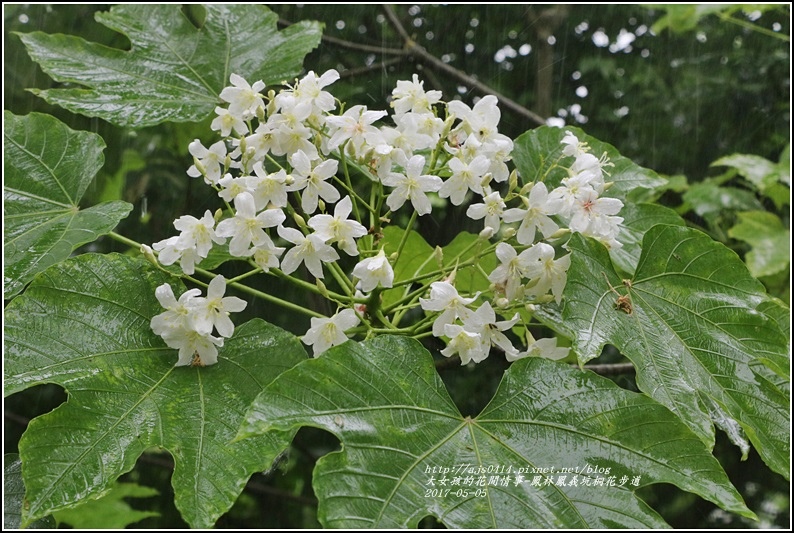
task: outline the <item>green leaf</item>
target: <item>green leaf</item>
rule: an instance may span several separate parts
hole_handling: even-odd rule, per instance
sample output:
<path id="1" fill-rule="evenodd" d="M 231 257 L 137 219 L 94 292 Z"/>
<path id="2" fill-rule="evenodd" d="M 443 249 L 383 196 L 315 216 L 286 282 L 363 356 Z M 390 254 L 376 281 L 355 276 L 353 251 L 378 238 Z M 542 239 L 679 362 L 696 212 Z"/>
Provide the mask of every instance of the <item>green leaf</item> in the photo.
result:
<path id="1" fill-rule="evenodd" d="M 4 530 L 20 529 L 22 522 L 22 510 L 25 499 L 25 489 L 22 477 L 22 463 L 17 454 L 4 454 L 4 489 L 3 494 Z M 27 529 L 53 529 L 57 526 L 52 516 L 46 516 L 27 525 Z"/>
<path id="2" fill-rule="evenodd" d="M 558 186 L 563 178 L 569 176 L 566 167 L 573 163 L 573 159 L 562 155 L 563 146 L 560 142 L 568 131 L 574 133 L 580 142 L 585 142 L 590 146 L 592 154 L 599 158 L 605 152 L 614 166 L 607 169 L 609 176 L 604 180 L 615 183 L 604 193 L 605 196 L 638 202 L 650 200 L 655 190 L 665 186 L 666 181 L 653 171 L 639 166 L 621 155 L 615 147 L 585 134 L 581 129 L 573 127 L 558 128 L 544 126 L 528 131 L 517 138 L 514 145 L 513 158 L 524 183 L 543 181 L 550 190 Z M 560 163 L 563 167 L 555 166 Z"/>
<path id="3" fill-rule="evenodd" d="M 319 44 L 322 32 L 321 25 L 315 22 L 301 22 L 281 31 L 277 30 L 278 16 L 262 5 L 205 5 L 206 19 L 200 29 L 193 25 L 177 4 L 115 5 L 109 12 L 96 14 L 98 22 L 127 36 L 132 44 L 129 51 L 111 48 L 71 36 L 46 34 L 39 32 L 19 35 L 31 56 L 55 81 L 79 84 L 89 88 L 62 88 L 32 91 L 50 103 L 84 115 L 101 118 L 117 125 L 139 128 L 167 121 L 185 122 L 201 120 L 211 114 L 220 102 L 219 95 L 233 72 L 252 82 L 260 79 L 269 84 L 279 83 L 301 72 L 303 57 Z"/>
<path id="4" fill-rule="evenodd" d="M 738 173 L 752 183 L 759 191 L 763 191 L 769 186 L 782 180 L 785 170 L 782 165 L 777 164 L 762 157 L 754 155 L 742 154 L 734 154 L 720 158 L 712 163 L 711 166 L 727 166 L 736 169 Z"/>
<path id="5" fill-rule="evenodd" d="M 160 516 L 160 513 L 152 511 L 140 511 L 133 509 L 123 498 L 148 498 L 160 494 L 156 489 L 131 483 L 115 483 L 108 492 L 99 499 L 87 501 L 72 509 L 65 509 L 55 513 L 55 517 L 59 523 L 65 523 L 76 529 L 123 529 L 146 518 Z"/>
<path id="6" fill-rule="evenodd" d="M 477 235 L 466 232 L 459 232 L 453 240 L 441 250 L 441 266 L 433 255 L 434 250 L 419 233 L 410 230 L 401 254 L 393 266 L 395 283 L 438 271 L 440 266 L 451 273 L 457 266 L 455 287 L 463 294 L 472 294 L 479 290 L 486 290 L 490 283 L 477 267 L 478 264 L 488 273 L 496 267 L 497 260 L 495 254 L 490 253 L 469 265 L 462 265 L 467 261 L 477 258 L 483 248 L 489 247 L 487 241 L 481 240 Z M 386 254 L 389 255 L 396 252 L 403 237 L 404 229 L 394 226 L 389 226 L 384 229 L 384 236 L 381 242 Z M 408 292 L 405 287 L 383 291 L 383 306 L 387 307 L 398 301 Z"/>
<path id="7" fill-rule="evenodd" d="M 784 227 L 779 217 L 772 213 L 762 211 L 738 212 L 740 222 L 728 230 L 728 236 L 746 242 L 753 248 L 746 255 L 747 266 L 753 276 L 760 277 L 772 275 L 785 269 L 789 264 L 791 235 L 789 230 Z"/>
<path id="8" fill-rule="evenodd" d="M 753 278 L 735 253 L 696 230 L 683 227 L 658 225 L 646 232 L 643 242 L 643 254 L 628 289 L 613 270 L 606 249 L 600 243 L 574 234 L 569 242 L 572 256 L 561 315 L 547 314 L 546 323 L 553 326 L 558 319 L 565 323 L 565 333 L 573 334 L 573 347 L 582 363 L 597 357 L 606 343 L 612 344 L 635 364 L 639 388 L 674 412 L 710 447 L 714 441 L 713 423 L 724 429 L 741 446 L 744 438 L 737 428 L 741 428 L 771 469 L 788 477 L 790 452 L 789 403 L 785 393 L 762 378 L 755 364 L 764 359 L 776 368 L 789 369 L 787 339 L 774 320 L 758 310 L 770 301 L 759 281 Z M 627 296 L 632 308 L 616 309 L 618 295 Z"/>
<path id="9" fill-rule="evenodd" d="M 25 293 L 11 302 L 5 310 L 5 395 L 42 383 L 63 385 L 69 395 L 68 401 L 50 413 L 32 420 L 19 444 L 29 505 L 24 521 L 30 521 L 104 493 L 120 475 L 132 469 L 142 452 L 153 445 L 163 447 L 174 457 L 175 467 L 172 480 L 176 506 L 190 526 L 208 528 L 234 503 L 252 473 L 266 469 L 289 442 L 291 435 L 273 433 L 252 441 L 229 444 L 251 402 L 273 378 L 305 357 L 305 352 L 295 336 L 257 319 L 238 327 L 219 352 L 219 363 L 205 368 L 175 367 L 178 354 L 150 330 L 150 319 L 163 311 L 154 295 L 156 287 L 174 279 L 142 260 L 114 254 L 109 256 L 85 254 L 56 265 L 37 277 Z M 177 296 L 185 289 L 174 285 Z"/>
<path id="10" fill-rule="evenodd" d="M 319 500 L 318 517 L 325 527 L 414 528 L 424 516 L 434 515 L 449 528 L 551 528 L 664 527 L 664 521 L 634 494 L 633 477 L 639 487 L 664 481 L 696 493 L 732 511 L 752 517 L 717 462 L 698 439 L 666 409 L 643 395 L 622 390 L 605 378 L 533 357 L 512 364 L 489 406 L 477 418 L 463 417 L 454 405 L 433 365 L 433 358 L 415 339 L 384 336 L 362 343 L 348 342 L 325 353 L 322 357 L 304 362 L 281 375 L 256 399 L 240 431 L 241 437 L 311 425 L 332 432 L 341 440 L 342 450 L 319 459 L 314 474 L 314 488 Z M 552 483 L 542 483 L 545 475 L 529 469 L 553 469 Z M 612 478 L 616 486 L 584 486 L 601 477 L 600 483 Z M 475 485 L 482 474 L 485 487 Z M 498 485 L 487 485 L 492 475 Z"/>
<path id="11" fill-rule="evenodd" d="M 686 222 L 674 211 L 658 204 L 628 203 L 621 210 L 620 215 L 625 219 L 619 228 L 618 241 L 623 244 L 622 248 L 610 250 L 610 256 L 618 267 L 625 272 L 634 273 L 641 254 L 641 243 L 645 232 L 655 225 L 664 224 L 684 226 Z"/>
<path id="12" fill-rule="evenodd" d="M 51 116 L 34 113 L 20 118 L 6 111 L 4 115 L 4 287 L 4 297 L 8 299 L 19 293 L 34 276 L 48 267 L 65 259 L 79 246 L 93 241 L 99 236 L 109 232 L 132 210 L 132 205 L 121 201 L 103 203 L 86 209 L 80 209 L 79 203 L 87 188 L 104 162 L 102 152 L 105 146 L 101 138 L 95 134 L 75 131 Z"/>
<path id="13" fill-rule="evenodd" d="M 703 182 L 691 185 L 688 191 L 683 196 L 684 201 L 691 205 L 696 214 L 703 217 L 711 215 L 718 215 L 727 210 L 759 210 L 764 208 L 753 193 L 749 191 L 732 187 L 723 187 L 711 182 Z"/>

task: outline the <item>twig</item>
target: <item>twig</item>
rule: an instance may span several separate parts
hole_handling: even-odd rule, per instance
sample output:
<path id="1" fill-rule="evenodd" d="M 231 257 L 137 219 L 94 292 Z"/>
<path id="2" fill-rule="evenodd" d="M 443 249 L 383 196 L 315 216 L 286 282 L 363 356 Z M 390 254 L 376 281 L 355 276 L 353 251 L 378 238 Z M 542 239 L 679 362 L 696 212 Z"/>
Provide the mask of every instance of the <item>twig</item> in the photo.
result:
<path id="1" fill-rule="evenodd" d="M 465 84 L 483 93 L 494 95 L 504 107 L 524 118 L 529 120 L 537 125 L 544 125 L 546 122 L 544 118 L 496 91 L 487 85 L 477 80 L 471 76 L 455 68 L 429 53 L 421 46 L 408 36 L 407 32 L 398 19 L 390 5 L 382 5 L 383 9 L 392 24 L 405 41 L 405 50 L 416 59 L 437 69 Z"/>
<path id="2" fill-rule="evenodd" d="M 322 41 L 344 48 L 363 52 L 389 55 L 404 56 L 408 54 L 406 50 L 398 48 L 391 48 L 362 44 L 322 34 Z M 282 27 L 288 27 L 294 24 L 292 22 L 279 18 L 278 25 Z"/>
<path id="3" fill-rule="evenodd" d="M 346 69 L 340 73 L 340 78 L 352 77 L 370 72 L 375 70 L 384 69 L 389 66 L 402 62 L 405 59 L 402 57 L 398 57 L 367 66 L 351 69 Z"/>

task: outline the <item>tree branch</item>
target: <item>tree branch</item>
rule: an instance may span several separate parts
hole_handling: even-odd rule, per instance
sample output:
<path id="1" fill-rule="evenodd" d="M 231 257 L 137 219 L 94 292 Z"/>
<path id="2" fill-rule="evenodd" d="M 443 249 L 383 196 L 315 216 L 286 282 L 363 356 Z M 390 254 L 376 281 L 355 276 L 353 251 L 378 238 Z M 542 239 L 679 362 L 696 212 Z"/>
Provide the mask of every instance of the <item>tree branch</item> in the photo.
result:
<path id="1" fill-rule="evenodd" d="M 425 48 L 421 46 L 412 39 L 398 19 L 390 5 L 383 5 L 383 10 L 395 29 L 405 40 L 405 50 L 418 61 L 437 69 L 457 80 L 483 93 L 494 95 L 505 108 L 537 125 L 542 125 L 546 123 L 544 118 L 496 91 L 492 88 L 469 75 L 453 67 L 427 52 Z"/>

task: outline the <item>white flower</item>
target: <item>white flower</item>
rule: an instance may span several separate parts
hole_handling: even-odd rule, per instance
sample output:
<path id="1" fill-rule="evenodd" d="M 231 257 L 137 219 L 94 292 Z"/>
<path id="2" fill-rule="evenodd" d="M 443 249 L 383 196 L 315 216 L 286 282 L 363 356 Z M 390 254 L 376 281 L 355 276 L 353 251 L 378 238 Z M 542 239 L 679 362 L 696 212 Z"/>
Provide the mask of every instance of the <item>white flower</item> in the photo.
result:
<path id="1" fill-rule="evenodd" d="M 521 284 L 523 278 L 528 277 L 528 273 L 532 267 L 532 260 L 537 261 L 537 259 L 531 256 L 528 249 L 521 252 L 521 254 L 517 254 L 516 250 L 509 244 L 502 242 L 497 245 L 495 253 L 501 264 L 495 268 L 487 278 L 496 285 L 498 289 L 503 291 L 508 300 L 513 301 L 523 295 L 523 288 Z"/>
<path id="2" fill-rule="evenodd" d="M 172 334 L 162 337 L 169 347 L 180 350 L 178 354 L 179 358 L 175 366 L 185 366 L 189 365 L 200 366 L 209 366 L 217 363 L 218 355 L 217 348 L 222 347 L 224 342 L 223 338 L 218 338 L 211 335 L 203 335 L 192 329 L 180 329 Z"/>
<path id="3" fill-rule="evenodd" d="M 252 87 L 244 78 L 236 74 L 231 73 L 230 80 L 234 87 L 225 87 L 219 95 L 221 99 L 229 103 L 229 111 L 233 114 L 239 116 L 245 120 L 250 118 L 256 116 L 256 112 L 259 107 L 264 107 L 263 95 L 259 93 L 265 88 L 265 83 L 260 80 L 255 82 Z"/>
<path id="4" fill-rule="evenodd" d="M 158 261 L 163 265 L 169 265 L 174 264 L 178 259 L 180 262 L 180 267 L 185 274 L 192 275 L 195 271 L 195 264 L 202 260 L 195 247 L 180 248 L 178 244 L 179 236 L 174 236 L 162 241 L 152 244 L 152 248 L 159 252 Z"/>
<path id="5" fill-rule="evenodd" d="M 479 220 L 485 218 L 485 227 L 493 229 L 493 233 L 498 233 L 500 226 L 500 219 L 506 206 L 498 191 L 494 191 L 484 197 L 483 203 L 473 204 L 469 206 L 466 213 L 468 217 L 474 220 Z"/>
<path id="6" fill-rule="evenodd" d="M 329 203 L 333 203 L 339 200 L 340 194 L 338 190 L 326 181 L 336 174 L 338 167 L 338 161 L 331 159 L 322 162 L 314 167 L 308 155 L 301 150 L 295 153 L 289 158 L 294 170 L 293 175 L 295 182 L 287 189 L 291 191 L 302 191 L 301 204 L 303 211 L 308 214 L 314 213 L 318 206 L 318 197 Z"/>
<path id="7" fill-rule="evenodd" d="M 262 229 L 277 226 L 285 221 L 286 215 L 279 209 L 267 210 L 257 215 L 254 200 L 251 194 L 243 191 L 235 200 L 236 215 L 232 218 L 223 220 L 217 224 L 216 233 L 222 237 L 232 237 L 229 246 L 229 254 L 238 257 L 244 257 L 252 254 L 251 245 L 259 245 L 272 242 L 269 236 Z"/>
<path id="8" fill-rule="evenodd" d="M 232 202 L 237 196 L 243 192 L 253 193 L 252 189 L 248 180 L 249 176 L 239 177 L 234 177 L 228 173 L 216 183 L 223 189 L 217 195 L 228 202 Z"/>
<path id="9" fill-rule="evenodd" d="M 204 176 L 205 182 L 211 185 L 217 184 L 221 177 L 221 166 L 223 165 L 227 155 L 227 150 L 223 141 L 219 141 L 210 146 L 209 149 L 204 147 L 202 143 L 196 138 L 188 147 L 190 153 L 194 158 L 194 165 L 188 169 L 187 174 L 192 177 Z"/>
<path id="10" fill-rule="evenodd" d="M 174 227 L 181 232 L 176 244 L 177 248 L 184 250 L 190 248 L 194 248 L 199 257 L 206 258 L 209 251 L 212 247 L 212 243 L 222 244 L 225 243 L 225 239 L 218 237 L 214 229 L 215 222 L 211 212 L 208 209 L 200 220 L 190 215 L 184 215 L 174 221 Z"/>
<path id="11" fill-rule="evenodd" d="M 346 309 L 329 318 L 312 318 L 310 328 L 301 340 L 305 344 L 313 346 L 313 356 L 317 357 L 331 347 L 344 343 L 348 340 L 345 331 L 358 325 L 360 321 L 358 317 L 353 309 Z"/>
<path id="12" fill-rule="evenodd" d="M 164 336 L 173 331 L 187 328 L 189 323 L 188 316 L 194 299 L 202 293 L 199 289 L 191 289 L 183 293 L 177 302 L 170 285 L 166 283 L 156 288 L 155 295 L 160 305 L 167 310 L 151 319 L 150 326 L 154 333 L 160 336 Z"/>
<path id="13" fill-rule="evenodd" d="M 570 348 L 557 348 L 557 338 L 543 338 L 537 340 L 529 345 L 526 351 L 516 354 L 506 353 L 507 360 L 511 362 L 524 357 L 540 357 L 553 360 L 561 360 L 568 356 Z"/>
<path id="14" fill-rule="evenodd" d="M 532 186 L 526 201 L 527 209 L 514 208 L 506 210 L 503 215 L 503 220 L 508 223 L 522 220 L 521 224 L 516 235 L 517 241 L 521 244 L 529 245 L 534 243 L 536 229 L 540 230 L 544 238 L 548 238 L 560 228 L 548 215 L 553 214 L 553 206 L 549 202 L 549 196 L 546 186 L 541 182 L 537 182 Z"/>
<path id="15" fill-rule="evenodd" d="M 414 155 L 405 165 L 405 174 L 391 173 L 383 180 L 383 184 L 395 188 L 387 198 L 386 202 L 391 211 L 397 211 L 409 198 L 413 206 L 419 215 L 429 214 L 432 210 L 430 202 L 426 195 L 427 192 L 437 192 L 443 184 L 440 177 L 432 175 L 420 175 L 425 165 L 425 158 L 420 155 Z"/>
<path id="16" fill-rule="evenodd" d="M 570 266 L 570 254 L 554 261 L 555 252 L 553 247 L 545 243 L 538 243 L 521 253 L 526 255 L 528 266 L 525 271 L 525 276 L 536 282 L 533 286 L 530 282 L 528 291 L 535 296 L 543 296 L 550 288 L 557 303 L 561 302 L 562 295 L 567 279 L 567 271 Z"/>
<path id="17" fill-rule="evenodd" d="M 360 290 L 365 293 L 369 293 L 378 286 L 389 288 L 393 286 L 394 272 L 382 248 L 377 255 L 360 261 L 353 269 L 353 275 L 360 280 Z"/>
<path id="18" fill-rule="evenodd" d="M 234 326 L 229 317 L 229 312 L 238 312 L 244 310 L 248 304 L 243 300 L 234 296 L 225 297 L 226 282 L 224 276 L 218 275 L 210 282 L 207 291 L 207 297 L 195 298 L 191 304 L 190 322 L 194 330 L 203 335 L 209 335 L 214 327 L 220 336 L 228 338 L 233 334 Z"/>
<path id="19" fill-rule="evenodd" d="M 578 138 L 570 131 L 565 131 L 565 135 L 561 141 L 565 146 L 562 151 L 563 154 L 567 156 L 571 156 L 578 158 L 588 153 L 587 143 L 579 142 Z"/>
<path id="20" fill-rule="evenodd" d="M 489 346 L 492 345 L 499 347 L 509 356 L 514 356 L 518 353 L 518 349 L 514 348 L 511 342 L 502 332 L 512 328 L 520 318 L 517 312 L 511 320 L 503 321 L 496 321 L 496 316 L 489 302 L 485 302 L 471 316 L 468 321 L 464 321 L 464 327 L 467 331 L 478 334 L 482 337 L 484 343 Z"/>
<path id="21" fill-rule="evenodd" d="M 575 199 L 571 211 L 572 214 L 569 226 L 572 231 L 585 234 L 600 235 L 606 232 L 602 228 L 605 224 L 609 224 L 606 217 L 617 214 L 624 205 L 620 200 L 614 198 L 602 197 L 599 198 L 597 192 L 593 189 L 585 189 Z"/>
<path id="22" fill-rule="evenodd" d="M 453 323 L 456 318 L 461 318 L 463 321 L 469 318 L 472 312 L 467 306 L 475 301 L 479 295 L 479 291 L 473 298 L 464 298 L 459 295 L 455 287 L 451 283 L 444 281 L 431 283 L 430 299 L 419 298 L 419 302 L 423 310 L 430 311 L 443 312 L 436 319 L 433 324 L 433 335 L 439 337 L 445 334 L 445 326 Z"/>
<path id="23" fill-rule="evenodd" d="M 471 362 L 477 363 L 482 361 L 488 357 L 490 349 L 490 344 L 484 341 L 483 337 L 479 334 L 467 330 L 462 326 L 454 324 L 446 324 L 444 327 L 444 335 L 450 338 L 448 346 L 440 352 L 446 357 L 450 357 L 456 353 L 460 355 L 461 365 L 465 365 Z"/>
<path id="24" fill-rule="evenodd" d="M 451 159 L 448 165 L 453 174 L 443 184 L 439 191 L 439 196 L 443 198 L 449 197 L 453 205 L 460 205 L 464 201 L 466 193 L 470 190 L 481 195 L 483 194 L 482 183 L 483 177 L 490 167 L 490 163 L 485 156 L 479 155 L 468 163 L 456 157 Z"/>
<path id="25" fill-rule="evenodd" d="M 442 96 L 442 92 L 437 90 L 425 91 L 423 88 L 423 81 L 419 81 L 417 74 L 413 74 L 412 81 L 397 81 L 396 87 L 392 92 L 393 99 L 391 105 L 398 116 L 409 111 L 418 112 L 423 112 L 430 111 L 432 105 L 439 102 Z"/>
<path id="26" fill-rule="evenodd" d="M 347 219 L 352 211 L 352 199 L 347 196 L 335 205 L 334 216 L 322 214 L 315 215 L 308 220 L 307 224 L 315 230 L 316 235 L 330 243 L 338 242 L 338 247 L 343 250 L 349 255 L 356 256 L 359 252 L 354 239 L 367 235 L 367 229 L 357 221 Z"/>
<path id="27" fill-rule="evenodd" d="M 309 101 L 315 109 L 321 113 L 332 111 L 336 106 L 334 98 L 332 94 L 322 89 L 340 79 L 339 73 L 334 69 L 330 69 L 324 73 L 318 78 L 314 71 L 311 71 L 300 80 L 294 91 L 295 96 L 300 100 Z"/>
<path id="28" fill-rule="evenodd" d="M 322 262 L 332 262 L 339 259 L 337 252 L 327 244 L 320 236 L 313 234 L 306 236 L 296 229 L 279 226 L 277 230 L 279 235 L 286 240 L 296 245 L 287 251 L 282 261 L 281 269 L 286 275 L 294 272 L 302 262 L 316 278 L 324 278 Z"/>
<path id="29" fill-rule="evenodd" d="M 275 173 L 268 174 L 264 169 L 261 162 L 256 162 L 253 166 L 254 176 L 248 176 L 245 178 L 254 198 L 256 209 L 261 210 L 267 208 L 269 203 L 278 208 L 286 207 L 288 202 L 288 197 L 287 193 L 288 189 L 288 178 L 286 172 L 282 169 Z"/>
<path id="30" fill-rule="evenodd" d="M 286 249 L 282 247 L 276 247 L 271 241 L 257 245 L 253 249 L 253 258 L 256 264 L 265 272 L 269 272 L 270 268 L 279 268 L 279 258 Z"/>
<path id="31" fill-rule="evenodd" d="M 236 133 L 241 136 L 248 134 L 248 129 L 246 124 L 241 117 L 233 113 L 226 109 L 216 106 L 215 111 L 218 116 L 211 123 L 210 128 L 214 131 L 220 131 L 221 137 L 228 137 L 233 129 Z"/>
<path id="32" fill-rule="evenodd" d="M 358 153 L 361 147 L 365 142 L 365 135 L 378 130 L 371 124 L 387 114 L 387 111 L 373 111 L 367 110 L 366 106 L 360 105 L 356 105 L 340 116 L 332 116 L 327 118 L 326 122 L 330 127 L 333 133 L 326 148 L 330 151 L 337 149 L 345 141 L 349 140 L 354 153 Z"/>

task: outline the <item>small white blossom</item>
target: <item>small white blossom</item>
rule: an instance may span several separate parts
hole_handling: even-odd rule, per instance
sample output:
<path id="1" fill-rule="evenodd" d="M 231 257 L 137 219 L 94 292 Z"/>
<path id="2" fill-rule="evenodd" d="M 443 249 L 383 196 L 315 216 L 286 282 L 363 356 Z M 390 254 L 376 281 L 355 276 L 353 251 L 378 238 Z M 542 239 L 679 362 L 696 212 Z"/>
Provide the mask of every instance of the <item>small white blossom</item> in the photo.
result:
<path id="1" fill-rule="evenodd" d="M 257 210 L 261 210 L 267 208 L 270 203 L 275 207 L 282 208 L 286 207 L 288 202 L 288 177 L 286 173 L 283 169 L 277 172 L 268 174 L 264 169 L 261 162 L 258 162 L 253 165 L 253 170 L 256 176 L 246 176 L 248 186 L 252 192 Z"/>
<path id="2" fill-rule="evenodd" d="M 353 275 L 360 280 L 360 290 L 366 293 L 370 292 L 378 286 L 389 288 L 393 285 L 394 274 L 393 270 L 382 248 L 377 255 L 360 261 L 353 269 Z"/>
<path id="3" fill-rule="evenodd" d="M 442 92 L 437 90 L 425 91 L 423 87 L 423 81 L 419 81 L 417 74 L 413 74 L 412 81 L 401 80 L 397 82 L 396 87 L 392 92 L 393 99 L 390 105 L 394 108 L 396 115 L 401 115 L 410 111 L 415 112 L 423 112 L 430 111 L 432 105 L 438 103 L 442 96 Z"/>
<path id="4" fill-rule="evenodd" d="M 185 292 L 180 296 L 178 302 L 175 297 L 171 286 L 166 283 L 156 288 L 155 295 L 160 305 L 167 310 L 155 316 L 151 319 L 150 326 L 154 333 L 160 336 L 164 336 L 169 334 L 169 332 L 187 328 L 189 323 L 189 313 L 194 299 L 202 293 L 199 289 L 191 289 Z"/>
<path id="5" fill-rule="evenodd" d="M 226 109 L 216 106 L 215 111 L 218 116 L 211 123 L 210 128 L 214 131 L 220 131 L 221 137 L 227 137 L 231 135 L 231 131 L 234 130 L 237 135 L 243 136 L 248 134 L 248 129 L 246 124 L 241 117 L 233 113 Z"/>
<path id="6" fill-rule="evenodd" d="M 345 251 L 348 255 L 355 256 L 359 254 L 355 239 L 367 235 L 367 229 L 357 221 L 348 219 L 352 211 L 352 199 L 347 196 L 335 205 L 334 216 L 322 214 L 315 215 L 308 220 L 307 224 L 314 229 L 316 234 L 327 242 L 332 243 L 337 243 L 339 248 Z"/>
<path id="7" fill-rule="evenodd" d="M 323 240 L 320 236 L 313 234 L 306 236 L 296 229 L 279 226 L 277 230 L 279 235 L 284 239 L 296 245 L 287 251 L 282 261 L 281 269 L 286 274 L 290 274 L 296 270 L 303 262 L 309 271 L 317 278 L 324 278 L 322 262 L 332 262 L 339 259 L 338 253 Z"/>
<path id="8" fill-rule="evenodd" d="M 181 249 L 194 248 L 199 257 L 206 258 L 209 251 L 212 247 L 212 243 L 225 244 L 225 239 L 218 237 L 214 229 L 215 222 L 211 212 L 207 210 L 201 219 L 197 219 L 193 216 L 187 215 L 182 216 L 173 222 L 174 227 L 181 232 L 177 242 L 177 247 Z"/>
<path id="9" fill-rule="evenodd" d="M 190 143 L 188 149 L 190 153 L 194 158 L 194 165 L 189 168 L 187 172 L 189 176 L 194 177 L 203 176 L 207 184 L 212 185 L 217 184 L 221 177 L 221 167 L 224 163 L 227 155 L 227 150 L 223 141 L 218 141 L 206 149 L 198 139 Z"/>
<path id="10" fill-rule="evenodd" d="M 203 335 L 209 335 L 214 327 L 220 336 L 228 338 L 232 336 L 235 327 L 229 317 L 229 312 L 238 312 L 244 310 L 248 304 L 243 300 L 234 296 L 225 297 L 226 283 L 224 276 L 218 275 L 209 284 L 206 297 L 195 298 L 191 304 L 190 323 L 197 332 Z"/>
<path id="11" fill-rule="evenodd" d="M 445 326 L 452 323 L 458 318 L 465 320 L 469 318 L 472 312 L 467 306 L 474 302 L 479 295 L 479 291 L 473 298 L 465 298 L 461 297 L 454 286 L 445 280 L 440 282 L 433 282 L 431 285 L 430 298 L 426 299 L 422 298 L 418 299 L 423 310 L 428 311 L 443 312 L 436 319 L 433 324 L 433 335 L 439 337 L 445 334 Z"/>
<path id="12" fill-rule="evenodd" d="M 219 95 L 222 100 L 229 103 L 229 111 L 233 114 L 239 116 L 245 120 L 252 118 L 257 115 L 257 109 L 264 106 L 263 95 L 259 93 L 265 88 L 265 83 L 260 80 L 255 82 L 252 87 L 244 78 L 236 74 L 232 73 L 230 79 L 233 86 L 224 88 Z"/>
<path id="13" fill-rule="evenodd" d="M 541 296 L 547 293 L 550 288 L 557 303 L 561 302 L 562 295 L 567 279 L 567 271 L 570 266 L 570 254 L 555 261 L 554 257 L 555 253 L 553 246 L 540 242 L 521 253 L 526 255 L 528 265 L 525 271 L 528 278 L 535 281 L 535 285 L 530 285 L 528 291 L 531 295 Z"/>
<path id="14" fill-rule="evenodd" d="M 541 182 L 537 182 L 532 186 L 526 201 L 528 209 L 514 208 L 506 210 L 503 215 L 503 220 L 508 223 L 520 220 L 522 221 L 516 235 L 517 241 L 521 244 L 529 245 L 534 243 L 536 229 L 539 229 L 544 238 L 548 238 L 560 228 L 548 215 L 553 214 L 553 207 L 549 202 L 549 196 L 546 186 Z"/>
<path id="15" fill-rule="evenodd" d="M 382 180 L 384 185 L 395 187 L 386 200 L 388 206 L 393 212 L 398 209 L 409 199 L 419 215 L 429 214 L 432 210 L 430 202 L 426 195 L 427 192 L 437 192 L 443 183 L 440 177 L 432 175 L 421 175 L 425 165 L 425 158 L 420 155 L 414 155 L 405 165 L 405 174 L 397 173 L 390 173 L 388 177 Z"/>
<path id="16" fill-rule="evenodd" d="M 348 339 L 344 332 L 358 325 L 361 322 L 353 309 L 346 309 L 329 318 L 311 318 L 311 327 L 301 339 L 303 343 L 313 347 L 313 354 L 315 358 L 320 355 L 332 346 L 336 346 L 347 341 Z"/>
<path id="17" fill-rule="evenodd" d="M 440 352 L 446 357 L 451 357 L 452 355 L 459 354 L 462 366 L 471 362 L 478 363 L 484 360 L 488 357 L 490 350 L 490 344 L 486 342 L 480 334 L 472 332 L 457 324 L 446 324 L 444 327 L 444 335 L 450 338 L 448 346 Z"/>
<path id="18" fill-rule="evenodd" d="M 162 241 L 152 244 L 152 248 L 159 252 L 158 261 L 163 265 L 171 265 L 178 261 L 180 262 L 180 267 L 185 274 L 192 275 L 195 271 L 195 265 L 202 260 L 195 247 L 180 248 L 178 244 L 179 236 L 174 236 Z"/>
<path id="19" fill-rule="evenodd" d="M 314 166 L 308 155 L 301 150 L 293 154 L 290 158 L 290 162 L 293 167 L 293 176 L 295 181 L 287 190 L 294 191 L 302 191 L 301 204 L 303 211 L 307 214 L 312 214 L 317 210 L 319 197 L 330 204 L 339 200 L 340 192 L 327 181 L 336 174 L 338 167 L 338 161 L 331 159 L 326 160 Z"/>
<path id="20" fill-rule="evenodd" d="M 537 340 L 529 345 L 526 351 L 516 354 L 505 353 L 507 360 L 511 362 L 525 357 L 540 357 L 553 360 L 561 360 L 568 356 L 570 349 L 565 347 L 557 348 L 557 338 L 543 338 Z"/>
<path id="21" fill-rule="evenodd" d="M 256 246 L 265 243 L 272 243 L 270 238 L 262 229 L 278 226 L 285 220 L 286 216 L 280 209 L 265 210 L 257 216 L 254 199 L 249 192 L 242 192 L 234 201 L 236 213 L 233 218 L 223 220 L 217 224 L 216 233 L 222 237 L 232 237 L 229 246 L 229 252 L 232 256 L 239 257 L 250 256 L 253 252 L 250 248 L 252 244 Z"/>
<path id="22" fill-rule="evenodd" d="M 483 203 L 473 204 L 469 206 L 466 213 L 471 219 L 476 220 L 485 219 L 485 227 L 493 230 L 493 233 L 498 233 L 500 226 L 500 219 L 506 206 L 498 191 L 494 191 L 483 198 Z"/>
<path id="23" fill-rule="evenodd" d="M 490 163 L 485 156 L 479 155 L 468 163 L 456 157 L 450 159 L 448 165 L 453 174 L 443 183 L 439 191 L 439 196 L 443 198 L 449 197 L 453 205 L 459 205 L 463 203 L 466 193 L 470 190 L 481 195 L 483 194 L 482 183 L 483 177 L 490 167 Z"/>

